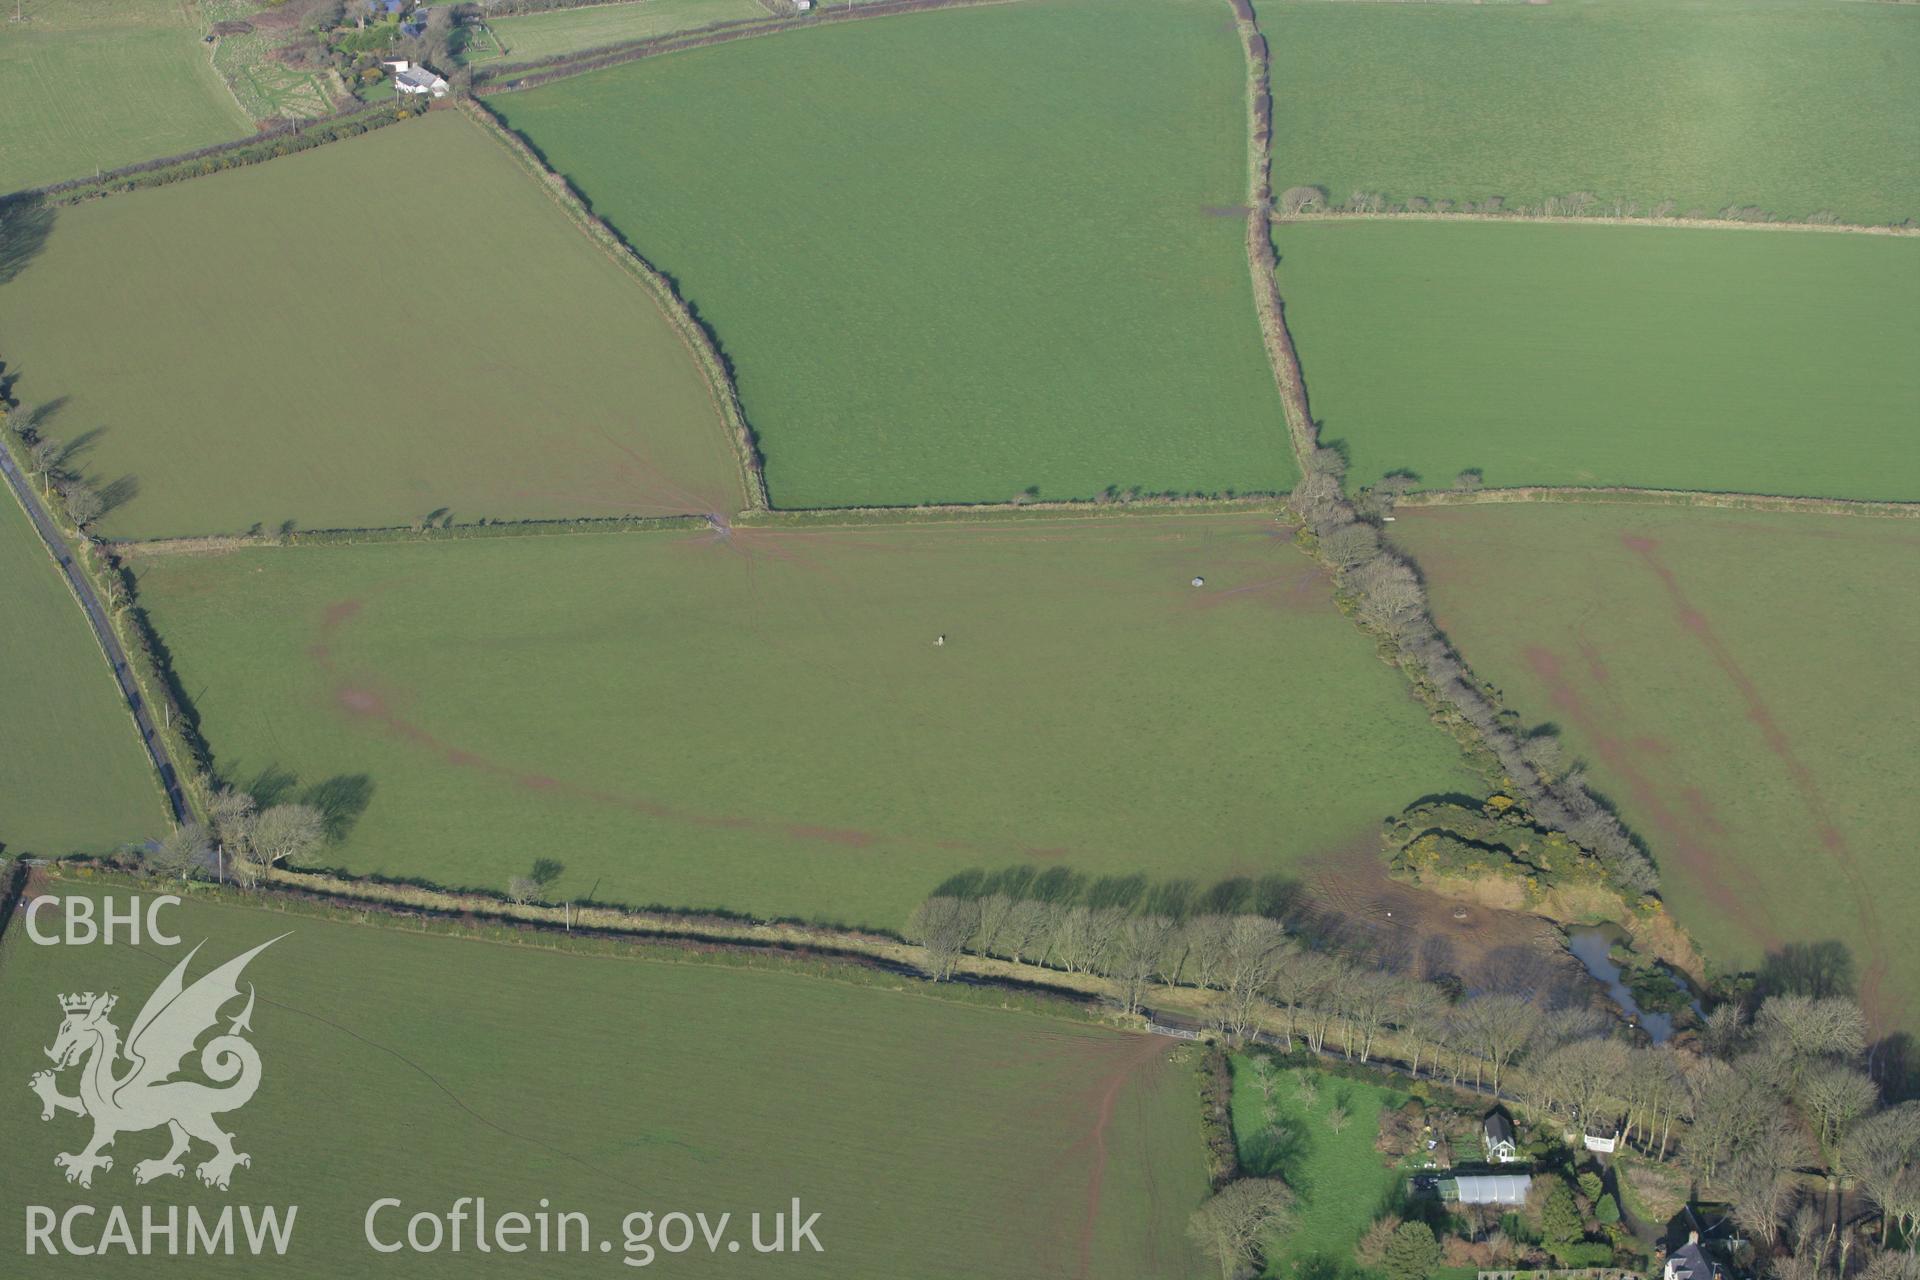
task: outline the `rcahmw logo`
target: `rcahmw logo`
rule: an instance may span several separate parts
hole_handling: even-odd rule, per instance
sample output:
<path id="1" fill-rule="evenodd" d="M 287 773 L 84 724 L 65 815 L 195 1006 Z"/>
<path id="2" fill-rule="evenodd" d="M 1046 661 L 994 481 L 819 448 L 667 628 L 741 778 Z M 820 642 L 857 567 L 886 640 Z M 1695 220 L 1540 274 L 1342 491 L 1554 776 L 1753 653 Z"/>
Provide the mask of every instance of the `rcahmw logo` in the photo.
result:
<path id="1" fill-rule="evenodd" d="M 256 993 L 249 982 L 244 1007 L 219 1030 L 222 1010 L 241 995 L 240 978 L 247 965 L 279 937 L 239 955 L 188 985 L 185 975 L 198 946 L 175 966 L 142 1006 L 123 1040 L 112 1015 L 119 998 L 108 992 L 60 996 L 63 1017 L 53 1045 L 44 1051 L 54 1067 L 34 1074 L 28 1085 L 40 1101 L 43 1122 L 65 1113 L 92 1120 L 92 1135 L 79 1151 L 57 1153 L 52 1162 L 70 1183 L 91 1189 L 96 1175 L 112 1172 L 117 1136 L 165 1127 L 171 1143 L 164 1153 L 133 1164 L 134 1184 L 185 1176 L 185 1162 L 197 1141 L 213 1150 L 194 1167 L 198 1181 L 207 1187 L 228 1190 L 236 1170 L 252 1162 L 215 1118 L 241 1109 L 256 1093 L 262 1076 L 260 1055 L 249 1040 Z M 233 1253 L 237 1244 L 250 1253 L 286 1252 L 298 1209 L 239 1207 L 240 1233 L 234 1232 L 235 1206 L 205 1213 L 197 1206 L 140 1207 L 138 1230 L 124 1206 L 72 1205 L 62 1214 L 45 1205 L 27 1207 L 26 1253 L 87 1255 L 115 1251 L 133 1253 Z M 211 1083 L 176 1078 L 207 1031 L 216 1032 L 198 1051 L 198 1071 Z M 60 1074 L 77 1069 L 76 1093 L 61 1092 Z"/>

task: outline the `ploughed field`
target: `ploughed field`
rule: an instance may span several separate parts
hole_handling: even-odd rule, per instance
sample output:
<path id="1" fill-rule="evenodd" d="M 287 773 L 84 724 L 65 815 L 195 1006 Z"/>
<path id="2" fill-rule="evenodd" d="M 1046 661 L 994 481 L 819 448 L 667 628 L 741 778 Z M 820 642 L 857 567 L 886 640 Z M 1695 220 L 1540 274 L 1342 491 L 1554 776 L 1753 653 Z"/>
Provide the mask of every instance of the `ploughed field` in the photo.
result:
<path id="1" fill-rule="evenodd" d="M 1307 855 L 1372 845 L 1379 820 L 1424 795 L 1483 787 L 1330 598 L 1324 578 L 1270 517 L 1241 513 L 811 529 L 771 528 L 274 549 L 140 561 L 140 593 L 194 699 L 220 776 L 276 795 L 318 786 L 366 801 L 347 837 L 315 860 L 349 870 L 499 891 L 542 856 L 567 864 L 548 896 L 786 915 L 894 929 L 949 874 L 1034 861 L 1087 873 L 1194 879 L 1286 872 Z"/>
<path id="2" fill-rule="evenodd" d="M 125 1205 L 138 1238 L 141 1206 L 179 1208 L 183 1251 L 189 1205 L 208 1218 L 233 1205 L 299 1207 L 287 1256 L 174 1258 L 199 1276 L 361 1277 L 375 1270 L 416 1277 L 622 1272 L 625 1259 L 694 1274 L 872 1278 L 1200 1277 L 1206 1274 L 1182 1227 L 1207 1190 L 1193 1070 L 1165 1040 L 1104 1030 L 996 991 L 934 997 L 846 967 L 607 944 L 580 954 L 457 937 L 194 898 L 161 916 L 181 945 L 32 946 L 16 919 L 0 952 L 0 1070 L 14 1094 L 0 1113 L 0 1196 L 12 1205 L 97 1206 L 77 1222 L 82 1241 L 99 1237 L 110 1206 Z M 166 1152 L 166 1129 L 122 1132 L 90 1190 L 67 1184 L 53 1157 L 83 1146 L 90 1126 L 68 1113 L 44 1124 L 26 1087 L 61 1025 L 60 995 L 91 990 L 119 996 L 110 1020 L 126 1035 L 148 995 L 195 944 L 187 982 L 284 933 L 248 965 L 220 1030 L 255 996 L 248 1037 L 262 1062 L 258 1094 L 218 1119 L 252 1163 L 235 1170 L 226 1194 L 200 1187 L 193 1169 L 212 1149 L 196 1143 L 183 1176 L 134 1185 L 135 1164 Z M 370 1205 L 393 1197 L 372 1222 L 381 1244 L 403 1241 L 412 1213 L 447 1214 L 461 1197 L 485 1198 L 487 1215 L 582 1212 L 591 1230 L 589 1257 L 579 1256 L 577 1227 L 564 1254 L 477 1252 L 470 1204 L 460 1252 L 375 1254 L 362 1233 Z M 763 1243 L 797 1196 L 823 1248 L 767 1257 L 753 1252 L 751 1214 L 761 1213 Z M 731 1215 L 718 1254 L 665 1252 L 670 1213 Z M 25 1214 L 8 1213 L 0 1227 L 12 1277 L 70 1275 L 77 1258 L 25 1256 Z M 151 1276 L 157 1263 L 113 1249 L 83 1264 L 89 1276 Z M 636 1211 L 652 1212 L 656 1234 L 629 1249 L 622 1224 Z M 50 892 L 98 896 L 101 889 L 54 881 Z M 61 1093 L 77 1093 L 77 1068 L 57 1077 Z M 193 1054 L 182 1079 L 201 1079 Z"/>
<path id="3" fill-rule="evenodd" d="M 1783 944 L 1840 940 L 1852 953 L 1863 994 L 1884 1025 L 1920 1027 L 1920 938 L 1910 926 L 1920 902 L 1907 851 L 1920 808 L 1906 779 L 1917 765 L 1911 728 L 1920 714 L 1912 677 L 1920 655 L 1920 524 L 1903 520 L 1554 504 L 1403 511 L 1393 534 L 1426 572 L 1440 623 L 1483 678 L 1493 681 L 1528 722 L 1554 722 L 1660 865 L 1663 894 L 1719 967 L 1746 968 Z"/>
<path id="4" fill-rule="evenodd" d="M 206 27 L 192 7 L 167 0 L 22 0 L 18 24 L 10 2 L 0 37 L 0 194 L 57 182 L 246 136 L 253 126 L 214 69 L 203 37 Z"/>
<path id="5" fill-rule="evenodd" d="M 10 490 L 0 481 L 0 659 L 0 720 L 8 744 L 0 753 L 0 853 L 54 857 L 77 851 L 104 853 L 122 844 L 155 836 L 166 829 L 167 813 L 163 797 L 101 651 L 51 557 Z"/>
<path id="6" fill-rule="evenodd" d="M 1247 154 L 1246 68 L 1229 10 L 1216 0 L 1045 0 L 826 26 L 649 59 L 487 100 L 647 258 L 672 276 L 726 349 L 764 452 L 773 503 L 791 507 L 1006 501 L 1033 487 L 1042 498 L 1089 498 L 1111 487 L 1158 492 L 1284 491 L 1294 480 L 1280 407 L 1254 315 L 1244 249 Z"/>
<path id="7" fill-rule="evenodd" d="M 1920 293 L 1920 241 L 1885 236 L 1576 225 L 1324 222 L 1277 225 L 1280 281 L 1322 437 L 1348 449 L 1353 481 L 1370 485 L 1391 471 L 1411 471 L 1423 487 L 1448 488 L 1462 470 L 1479 469 L 1488 485 L 1610 485 L 1892 500 L 1920 500 L 1920 451 L 1913 447 L 1920 367 L 1911 357 L 1920 329 L 1911 299 Z"/>
<path id="8" fill-rule="evenodd" d="M 400 526 L 446 509 L 459 521 L 737 510 L 743 500 L 737 464 L 707 385 L 683 342 L 643 286 L 585 238 L 507 151 L 461 115 L 449 110 L 283 159 L 60 210 L 42 248 L 0 292 L 0 341 L 25 404 L 59 403 L 49 432 L 84 446 L 76 458 L 113 504 L 98 528 L 114 538 L 241 532 L 248 528 Z"/>
<path id="9" fill-rule="evenodd" d="M 1670 201 L 1675 212 L 1714 215 L 1731 206 L 1752 206 L 1796 220 L 1825 211 L 1844 221 L 1887 224 L 1920 217 L 1920 83 L 1911 72 L 1920 58 L 1920 14 L 1902 6 L 1760 0 L 1555 0 L 1550 5 L 1379 5 L 1309 2 L 1266 6 L 1259 14 L 1272 48 L 1276 104 L 1275 186 L 1318 184 L 1340 202 L 1356 191 L 1460 202 L 1502 197 L 1510 208 L 1580 192 L 1632 201 L 1642 213 Z"/>

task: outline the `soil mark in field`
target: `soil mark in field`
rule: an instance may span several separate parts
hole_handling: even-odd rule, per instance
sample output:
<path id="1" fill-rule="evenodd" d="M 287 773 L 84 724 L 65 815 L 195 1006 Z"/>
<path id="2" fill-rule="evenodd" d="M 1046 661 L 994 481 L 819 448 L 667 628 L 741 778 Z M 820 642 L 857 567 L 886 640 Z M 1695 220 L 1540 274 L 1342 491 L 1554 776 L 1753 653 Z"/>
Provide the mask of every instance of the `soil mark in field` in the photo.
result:
<path id="1" fill-rule="evenodd" d="M 529 791 L 568 798 L 583 803 L 624 809 L 657 820 L 725 830 L 744 830 L 778 834 L 792 840 L 862 849 L 881 844 L 933 843 L 939 847 L 983 856 L 1052 859 L 1075 853 L 1072 849 L 1047 849 L 1011 844 L 1004 845 L 888 833 L 792 821 L 695 812 L 638 796 L 619 794 L 518 768 L 455 745 L 395 709 L 390 698 L 363 681 L 350 680 L 339 671 L 332 657 L 332 640 L 340 627 L 362 615 L 365 601 L 349 599 L 330 604 L 323 612 L 319 639 L 305 651 L 332 682 L 335 705 L 350 716 L 375 723 L 389 734 L 440 756 L 449 765 L 493 775 Z"/>
<path id="2" fill-rule="evenodd" d="M 1780 725 L 1750 674 L 1746 672 L 1701 610 L 1691 600 L 1672 569 L 1660 559 L 1656 540 L 1625 534 L 1621 540 L 1657 578 L 1668 595 L 1680 624 L 1702 647 L 1736 691 L 1767 749 L 1781 762 L 1811 818 L 1821 844 L 1847 882 L 1859 916 L 1867 952 L 1860 992 L 1863 1005 L 1876 1014 L 1881 983 L 1888 968 L 1883 936 L 1871 892 L 1811 768 L 1799 756 L 1791 736 Z"/>
<path id="3" fill-rule="evenodd" d="M 1596 754 L 1626 784 L 1638 816 L 1662 839 L 1662 851 L 1675 855 L 1713 905 L 1768 948 L 1779 942 L 1771 924 L 1737 891 L 1720 852 L 1701 836 L 1692 820 L 1702 802 L 1696 793 L 1685 814 L 1670 806 L 1657 781 L 1640 765 L 1647 757 L 1665 754 L 1668 749 L 1663 742 L 1629 739 L 1611 732 L 1607 718 L 1581 697 L 1558 655 L 1541 645 L 1529 645 L 1524 651 L 1525 662 L 1547 688 L 1550 703 L 1593 744 Z"/>
<path id="4" fill-rule="evenodd" d="M 1168 1042 L 1151 1035 L 1138 1035 L 1116 1044 L 1062 1043 L 1062 1051 L 1074 1059 L 1073 1075 L 1081 1082 L 1068 1087 L 1049 1107 L 1062 1110 L 1086 1108 L 1089 1115 L 1084 1135 L 1064 1149 L 1055 1170 L 1077 1163 L 1084 1152 L 1086 1175 L 1079 1225 L 1074 1239 L 1077 1256 L 1073 1273 L 1082 1280 L 1094 1278 L 1092 1253 L 1109 1161 L 1108 1135 L 1123 1095 L 1168 1052 Z"/>

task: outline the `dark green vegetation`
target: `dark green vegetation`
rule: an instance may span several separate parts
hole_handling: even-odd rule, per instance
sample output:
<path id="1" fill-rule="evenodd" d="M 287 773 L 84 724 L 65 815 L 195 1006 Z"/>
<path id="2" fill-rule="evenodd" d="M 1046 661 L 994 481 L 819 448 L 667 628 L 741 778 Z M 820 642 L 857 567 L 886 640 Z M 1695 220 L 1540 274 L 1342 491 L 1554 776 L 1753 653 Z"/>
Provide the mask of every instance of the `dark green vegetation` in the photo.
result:
<path id="1" fill-rule="evenodd" d="M 1279 405 L 1253 313 L 1239 212 L 1247 189 L 1245 65 L 1226 5 L 1218 0 L 1047 0 L 837 25 L 647 60 L 488 100 L 648 258 L 676 279 L 733 360 L 748 416 L 762 437 L 772 501 L 782 507 L 1006 501 L 1034 486 L 1042 498 L 1093 497 L 1110 486 L 1154 492 L 1283 491 L 1293 480 Z"/>
<path id="2" fill-rule="evenodd" d="M 4 749 L 0 749 L 0 848 L 11 854 L 59 855 L 75 851 L 98 852 L 161 833 L 167 816 L 161 793 L 102 653 L 47 551 L 11 493 L 0 480 L 0 726 L 4 726 Z"/>
<path id="3" fill-rule="evenodd" d="M 1369 222 L 1293 224 L 1276 227 L 1281 283 L 1322 435 L 1350 450 L 1352 481 L 1370 485 L 1392 470 L 1411 470 L 1425 487 L 1447 487 L 1462 470 L 1479 468 L 1487 485 L 1611 485 L 1881 499 L 1920 499 L 1920 451 L 1913 447 L 1920 367 L 1911 357 L 1920 327 L 1911 299 L 1920 293 L 1920 241 L 1861 235 L 1623 227 Z M 1843 447 L 1826 424 L 1845 423 Z"/>
<path id="4" fill-rule="evenodd" d="M 6 4 L 0 42 L 0 193 L 49 184 L 246 135 L 252 124 L 214 70 L 192 7 L 169 0 L 24 0 L 19 9 L 26 21 L 14 23 L 14 3 Z"/>
<path id="5" fill-rule="evenodd" d="M 268 163 L 61 210 L 43 251 L 0 291 L 0 347 L 22 376 L 14 394 L 29 404 L 63 401 L 46 428 L 60 439 L 86 441 L 78 463 L 115 502 L 98 527 L 109 536 L 139 537 L 237 531 L 292 520 L 302 527 L 403 525 L 444 508 L 461 520 L 737 510 L 742 482 L 710 392 L 688 350 L 644 288 L 585 239 L 503 148 L 450 111 Z"/>
<path id="6" fill-rule="evenodd" d="M 1297 1193 L 1293 1227 L 1284 1235 L 1284 1247 L 1268 1256 L 1269 1276 L 1311 1276 L 1326 1280 L 1359 1274 L 1353 1249 L 1363 1230 L 1400 1198 L 1405 1173 L 1390 1167 L 1374 1147 L 1381 1109 L 1400 1106 L 1405 1097 L 1368 1082 L 1295 1067 L 1278 1069 L 1270 1096 L 1263 1092 L 1251 1056 L 1234 1057 L 1233 1122 L 1243 1168 L 1251 1176 L 1283 1178 Z M 1337 1131 L 1329 1122 L 1336 1110 L 1345 1114 Z"/>
<path id="7" fill-rule="evenodd" d="M 1425 570 L 1442 627 L 1528 722 L 1553 721 L 1660 863 L 1664 896 L 1716 963 L 1728 969 L 1755 965 L 1770 947 L 1835 939 L 1851 954 L 1870 1009 L 1889 1021 L 1920 1026 L 1920 936 L 1906 925 L 1920 910 L 1920 888 L 1906 869 L 1908 835 L 1920 820 L 1912 789 L 1892 782 L 1913 772 L 1920 701 L 1910 674 L 1920 662 L 1920 526 L 1911 521 L 1623 507 L 1505 506 L 1403 511 L 1394 534 Z"/>
<path id="8" fill-rule="evenodd" d="M 1206 1191 L 1193 1073 L 1162 1041 L 989 1005 L 1003 994 L 941 999 L 861 971 L 637 948 L 566 954 L 193 900 L 169 916 L 184 940 L 180 948 L 35 947 L 13 928 L 0 955 L 0 1069 L 16 1094 L 0 1112 L 0 1199 L 11 1205 L 128 1204 L 138 1231 L 138 1204 L 300 1205 L 294 1244 L 285 1260 L 193 1259 L 193 1275 L 436 1276 L 622 1273 L 621 1219 L 635 1210 L 731 1213 L 735 1237 L 749 1239 L 749 1214 L 773 1215 L 799 1196 L 826 1252 L 751 1258 L 758 1267 L 656 1253 L 660 1269 L 886 1280 L 903 1275 L 978 1280 L 1095 1276 L 1145 1280 L 1203 1274 L 1181 1228 Z M 77 1149 L 86 1129 L 69 1114 L 43 1124 L 25 1086 L 60 1024 L 59 993 L 117 992 L 114 1021 L 125 1034 L 147 995 L 191 945 L 207 940 L 190 976 L 290 930 L 245 970 L 258 995 L 250 1036 L 264 1067 L 259 1094 L 221 1121 L 251 1158 L 226 1195 L 168 1178 L 134 1189 L 133 1164 L 165 1150 L 165 1131 L 122 1134 L 90 1191 L 66 1184 L 53 1155 Z M 615 1246 L 610 1256 L 508 1255 L 464 1251 L 377 1257 L 362 1240 L 362 1219 L 374 1199 L 398 1196 L 407 1208 L 378 1220 L 389 1237 L 417 1210 L 445 1214 L 460 1196 L 485 1196 L 491 1212 L 579 1211 Z M 17 1209 L 0 1226 L 10 1276 L 71 1275 L 76 1259 L 26 1259 Z M 151 1276 L 154 1262 L 118 1254 L 85 1262 L 88 1275 Z"/>
<path id="9" fill-rule="evenodd" d="M 807 530 L 737 527 L 727 535 L 652 533 L 286 549 L 141 561 L 140 592 L 198 704 L 219 772 L 238 783 L 289 770 L 304 784 L 367 774 L 372 801 L 346 841 L 323 856 L 349 869 L 497 890 L 543 855 L 567 864 L 551 897 L 741 910 L 899 929 L 914 905 L 951 873 L 1038 860 L 1084 872 L 1196 878 L 1285 872 L 1310 855 L 1373 845 L 1379 820 L 1420 796 L 1483 786 L 1327 597 L 1325 581 L 1269 517 L 1151 516 Z"/>
<path id="10" fill-rule="evenodd" d="M 1340 201 L 1356 190 L 1465 202 L 1502 196 L 1510 207 L 1577 192 L 1633 201 L 1642 213 L 1667 201 L 1680 213 L 1752 206 L 1792 219 L 1827 211 L 1846 221 L 1888 223 L 1920 218 L 1920 11 L 1904 5 L 1760 0 L 1556 0 L 1550 5 L 1269 4 L 1260 9 L 1281 94 L 1276 107 L 1275 187 L 1317 183 Z"/>

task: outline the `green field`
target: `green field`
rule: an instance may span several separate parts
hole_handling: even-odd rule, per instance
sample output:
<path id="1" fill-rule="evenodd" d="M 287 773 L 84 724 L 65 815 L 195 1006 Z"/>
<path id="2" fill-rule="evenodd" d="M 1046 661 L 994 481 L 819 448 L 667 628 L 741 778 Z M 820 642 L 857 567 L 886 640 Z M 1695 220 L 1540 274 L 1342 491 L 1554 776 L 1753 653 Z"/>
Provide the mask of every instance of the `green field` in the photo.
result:
<path id="1" fill-rule="evenodd" d="M 446 507 L 460 520 L 737 510 L 743 500 L 738 468 L 710 393 L 690 354 L 645 289 L 576 230 L 505 150 L 462 116 L 446 111 L 284 159 L 62 210 L 43 252 L 0 292 L 0 347 L 22 376 L 14 394 L 28 404 L 66 400 L 51 428 L 64 439 L 92 433 L 81 459 L 90 476 L 130 497 L 100 524 L 110 537 L 152 537 L 273 527 L 399 526 Z"/>
<path id="2" fill-rule="evenodd" d="M 1350 1080 L 1322 1072 L 1282 1069 L 1271 1103 L 1279 1127 L 1277 1133 L 1266 1116 L 1269 1104 L 1256 1086 L 1248 1056 L 1234 1057 L 1233 1124 L 1243 1170 L 1250 1176 L 1281 1176 L 1296 1193 L 1295 1218 L 1280 1251 L 1269 1258 L 1268 1276 L 1331 1280 L 1363 1274 L 1353 1256 L 1354 1245 L 1372 1221 L 1397 1201 L 1405 1175 L 1386 1166 L 1373 1147 L 1381 1108 L 1399 1106 L 1405 1097 L 1364 1081 Z M 1347 1125 L 1336 1133 L 1327 1122 L 1335 1107 L 1348 1113 Z M 1312 1076 L 1316 1092 L 1310 1102 L 1298 1091 L 1302 1075 Z"/>
<path id="3" fill-rule="evenodd" d="M 1636 227 L 1349 222 L 1276 227 L 1282 288 L 1321 433 L 1349 449 L 1354 480 L 1369 484 L 1391 470 L 1410 469 L 1426 487 L 1448 487 L 1463 469 L 1480 468 L 1488 485 L 1612 485 L 1882 499 L 1920 500 L 1920 451 L 1914 447 L 1920 368 L 1910 355 L 1920 337 L 1920 242 L 1878 236 Z"/>
<path id="4" fill-rule="evenodd" d="M 762 436 L 773 502 L 790 507 L 1008 500 L 1033 486 L 1043 498 L 1090 497 L 1111 486 L 1157 491 L 1283 491 L 1294 479 L 1281 413 L 1252 307 L 1243 242 L 1247 163 L 1245 63 L 1222 0 L 1047 0 L 823 27 L 651 59 L 488 100 L 646 256 L 675 278 L 733 359 L 748 416 Z"/>
<path id="5" fill-rule="evenodd" d="M 770 11 L 757 0 L 631 0 L 627 2 L 491 19 L 488 24 L 511 61 L 528 61 L 628 41 L 642 39 L 718 22 L 768 17 Z"/>
<path id="6" fill-rule="evenodd" d="M 1329 600 L 1325 581 L 1268 517 L 1174 516 L 820 530 L 735 529 L 729 537 L 650 533 L 294 549 L 143 561 L 140 591 L 201 710 L 220 772 L 238 781 L 290 771 L 302 786 L 366 775 L 372 802 L 346 841 L 322 857 L 353 870 L 499 890 L 536 857 L 556 857 L 569 871 L 550 893 L 620 903 L 723 908 L 898 929 L 915 903 L 953 872 L 1039 860 L 1085 872 L 1200 878 L 1285 871 L 1308 855 L 1370 847 L 1379 820 L 1422 795 L 1482 786 Z"/>
<path id="7" fill-rule="evenodd" d="M 596 955 L 567 954 L 195 901 L 165 917 L 184 940 L 180 947 L 38 947 L 10 928 L 0 967 L 0 1057 L 11 1096 L 0 1110 L 0 1198 L 13 1205 L 99 1205 L 126 1205 L 138 1232 L 141 1205 L 299 1206 L 286 1258 L 173 1259 L 197 1276 L 406 1277 L 602 1274 L 788 1275 L 846 1280 L 1023 1280 L 1205 1276 L 1183 1235 L 1185 1217 L 1207 1192 L 1193 1074 L 1163 1041 L 992 1005 L 1003 993 L 943 999 L 892 979 L 831 978 L 762 960 L 755 968 L 655 949 Z M 136 1188 L 132 1166 L 165 1150 L 165 1131 L 122 1133 L 90 1191 L 66 1184 L 52 1157 L 84 1141 L 83 1122 L 65 1113 L 44 1124 L 26 1085 L 61 1022 L 58 993 L 112 990 L 121 1000 L 111 1019 L 125 1034 L 147 995 L 191 946 L 206 939 L 189 979 L 284 932 L 244 973 L 258 994 L 249 1037 L 263 1064 L 259 1094 L 219 1120 L 252 1159 L 225 1194 L 168 1177 Z M 444 1213 L 462 1196 L 486 1197 L 489 1213 L 583 1212 L 610 1254 L 478 1254 L 469 1221 L 462 1253 L 375 1255 L 361 1233 L 368 1206 L 386 1196 L 404 1201 L 375 1222 L 383 1238 L 399 1236 L 411 1212 Z M 731 1235 L 750 1240 L 749 1214 L 785 1210 L 794 1196 L 813 1214 L 823 1253 L 655 1254 L 647 1268 L 623 1266 L 622 1219 L 631 1212 L 733 1214 Z M 153 1275 L 156 1263 L 116 1252 L 97 1259 L 25 1257 L 23 1213 L 0 1224 L 9 1277 Z"/>
<path id="8" fill-rule="evenodd" d="M 1879 1014 L 1920 1029 L 1920 885 L 1910 871 L 1910 834 L 1920 822 L 1920 802 L 1903 782 L 1920 763 L 1911 728 L 1920 715 L 1913 673 L 1920 663 L 1920 523 L 1866 518 L 1556 505 L 1404 511 L 1394 528 L 1428 576 L 1439 620 L 1480 676 L 1504 687 L 1510 704 L 1531 721 L 1554 721 L 1658 861 L 1664 894 L 1717 966 L 1749 966 L 1780 942 L 1840 939 L 1852 949 Z"/>
<path id="9" fill-rule="evenodd" d="M 0 726 L 4 726 L 5 748 L 0 750 L 0 849 L 10 854 L 56 856 L 75 851 L 100 852 L 165 831 L 167 816 L 159 786 L 139 745 L 138 735 L 101 651 L 45 547 L 9 489 L 0 480 Z"/>
<path id="10" fill-rule="evenodd" d="M 52 183 L 245 136 L 253 127 L 212 67 L 207 47 L 200 42 L 206 29 L 189 4 L 171 0 L 26 0 L 20 9 L 27 21 L 0 26 L 0 193 Z M 14 6 L 7 4 L 5 18 L 12 19 Z"/>
<path id="11" fill-rule="evenodd" d="M 1557 0 L 1545 5 L 1407 5 L 1289 2 L 1259 10 L 1272 47 L 1276 105 L 1275 185 L 1318 184 L 1342 201 L 1354 190 L 1460 201 L 1504 197 L 1510 206 L 1577 192 L 1635 201 L 1643 211 L 1668 200 L 1681 212 L 1753 205 L 1795 219 L 1826 210 L 1848 221 L 1892 223 L 1920 216 L 1920 15 L 1909 7 L 1814 0 Z"/>

